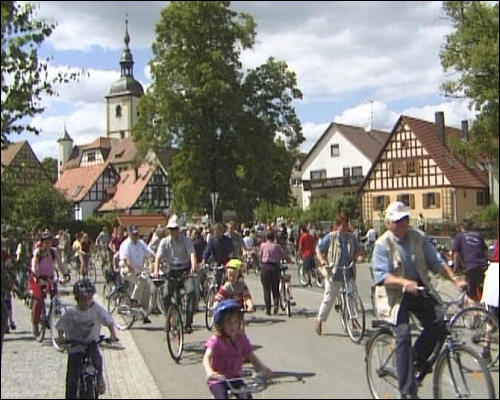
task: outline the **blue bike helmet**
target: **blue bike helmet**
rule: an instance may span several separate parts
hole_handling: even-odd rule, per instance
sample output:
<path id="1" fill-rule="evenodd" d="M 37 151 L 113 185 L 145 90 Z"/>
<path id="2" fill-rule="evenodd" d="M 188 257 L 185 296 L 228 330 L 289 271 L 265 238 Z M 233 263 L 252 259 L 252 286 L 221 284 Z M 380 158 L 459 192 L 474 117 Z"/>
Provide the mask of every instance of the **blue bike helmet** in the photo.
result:
<path id="1" fill-rule="evenodd" d="M 73 289 L 73 293 L 77 299 L 81 296 L 83 296 L 87 297 L 92 295 L 96 293 L 96 289 L 94 284 L 91 280 L 87 278 L 84 278 L 79 280 L 74 284 Z"/>
<path id="2" fill-rule="evenodd" d="M 235 300 L 231 299 L 225 299 L 227 300 L 222 300 L 216 307 L 214 311 L 214 320 L 215 324 L 219 325 L 222 321 L 223 316 L 226 312 L 235 311 L 240 311 L 241 307 Z"/>

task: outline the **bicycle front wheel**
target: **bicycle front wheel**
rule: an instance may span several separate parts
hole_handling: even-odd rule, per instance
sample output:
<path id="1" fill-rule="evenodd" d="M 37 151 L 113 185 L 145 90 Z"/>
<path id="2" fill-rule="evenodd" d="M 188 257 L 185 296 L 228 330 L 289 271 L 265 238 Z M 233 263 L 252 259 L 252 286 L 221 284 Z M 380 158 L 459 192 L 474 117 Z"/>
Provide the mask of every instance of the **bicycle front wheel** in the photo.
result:
<path id="1" fill-rule="evenodd" d="M 365 362 L 366 362 L 366 371 L 368 384 L 371 394 L 374 399 L 396 399 L 400 397 L 400 394 L 397 375 L 396 358 L 396 344 L 394 336 L 391 332 L 383 330 L 379 332 L 374 336 L 370 340 L 367 347 Z"/>
<path id="2" fill-rule="evenodd" d="M 323 274 L 316 268 L 314 274 L 317 287 L 322 288 L 324 288 L 325 283 Z"/>
<path id="3" fill-rule="evenodd" d="M 108 310 L 113 317 L 116 326 L 121 330 L 129 329 L 135 321 L 135 314 L 132 309 L 130 305 L 130 299 L 126 293 L 122 289 L 113 294 L 109 297 L 107 306 Z"/>
<path id="4" fill-rule="evenodd" d="M 180 359 L 183 351 L 183 324 L 182 320 L 181 311 L 177 305 L 171 304 L 168 309 L 166 316 L 166 331 L 167 343 L 170 355 L 177 363 Z"/>
<path id="5" fill-rule="evenodd" d="M 494 388 L 492 379 L 486 364 L 478 354 L 466 346 L 460 345 L 455 345 L 452 350 L 446 350 L 441 353 L 436 361 L 435 370 L 433 377 L 433 388 L 434 398 L 468 398 L 483 399 L 487 398 L 491 399 L 495 398 Z"/>
<path id="6" fill-rule="evenodd" d="M 55 349 L 60 352 L 64 351 L 64 347 L 60 346 L 58 342 L 58 330 L 56 327 L 58 321 L 64 314 L 66 310 L 66 305 L 61 302 L 57 296 L 53 298 L 51 303 L 49 315 L 49 325 L 51 330 L 51 334 L 52 344 Z"/>
<path id="7" fill-rule="evenodd" d="M 216 293 L 214 288 L 210 288 L 206 298 L 205 317 L 206 326 L 209 331 L 211 331 L 213 327 L 214 322 L 213 317 L 213 310 L 215 298 Z"/>
<path id="8" fill-rule="evenodd" d="M 365 313 L 363 303 L 358 293 L 351 293 L 346 296 L 346 303 L 344 309 L 344 317 L 345 323 L 347 327 L 347 331 L 351 340 L 355 343 L 359 343 L 362 339 L 365 331 Z"/>
<path id="9" fill-rule="evenodd" d="M 450 322 L 449 328 L 451 333 L 458 341 L 468 346 L 482 356 L 488 367 L 493 367 L 499 359 L 499 329 L 498 320 L 490 313 L 485 308 L 475 306 L 463 309 L 454 316 Z"/>
<path id="10" fill-rule="evenodd" d="M 298 270 L 297 268 L 298 274 L 298 280 L 302 287 L 307 287 L 308 285 L 308 281 L 305 275 L 303 264 L 301 263 L 302 264 L 298 264 Z"/>
<path id="11" fill-rule="evenodd" d="M 286 311 L 287 305 L 286 287 L 285 283 L 283 279 L 280 279 L 279 286 L 279 304 L 282 311 Z"/>

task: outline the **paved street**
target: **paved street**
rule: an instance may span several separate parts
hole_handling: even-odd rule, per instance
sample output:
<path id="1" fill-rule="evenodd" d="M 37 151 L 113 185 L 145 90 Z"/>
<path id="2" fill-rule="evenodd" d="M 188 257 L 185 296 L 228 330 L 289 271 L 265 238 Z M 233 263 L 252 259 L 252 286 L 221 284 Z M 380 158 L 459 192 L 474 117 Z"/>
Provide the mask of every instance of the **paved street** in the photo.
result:
<path id="1" fill-rule="evenodd" d="M 343 331 L 337 313 L 333 310 L 323 329 L 323 337 L 318 337 L 314 331 L 314 320 L 322 294 L 322 289 L 298 287 L 295 265 L 291 265 L 293 292 L 297 303 L 292 318 L 288 318 L 282 311 L 276 316 L 266 316 L 263 310 L 263 295 L 259 278 L 252 274 L 245 277 L 259 311 L 245 316 L 248 323 L 246 331 L 256 349 L 256 353 L 267 365 L 276 370 L 297 370 L 316 373 L 315 377 L 305 378 L 304 383 L 289 381 L 270 386 L 264 392 L 256 394 L 253 398 L 371 398 L 366 379 L 364 356 L 366 340 L 354 345 Z M 147 325 L 137 322 L 131 330 L 119 332 L 119 336 L 126 346 L 124 351 L 105 351 L 105 358 L 109 390 L 105 398 L 207 398 L 209 393 L 204 381 L 204 370 L 202 365 L 203 345 L 210 335 L 204 325 L 204 313 L 198 313 L 195 318 L 194 333 L 185 337 L 186 347 L 180 362 L 176 364 L 169 355 L 162 327 L 164 316 L 152 315 L 152 324 Z M 2 398 L 62 398 L 64 394 L 64 380 L 67 356 L 52 349 L 48 340 L 41 344 L 32 339 L 29 330 L 27 309 L 19 302 L 15 303 L 18 327 L 15 334 L 6 335 L 2 365 Z M 370 276 L 367 264 L 359 264 L 358 269 L 358 283 L 367 313 L 367 333 L 371 334 Z M 431 398 L 431 380 L 429 376 L 418 394 L 423 398 Z M 498 368 L 492 373 L 498 394 Z M 30 385 L 25 383 L 29 375 Z"/>

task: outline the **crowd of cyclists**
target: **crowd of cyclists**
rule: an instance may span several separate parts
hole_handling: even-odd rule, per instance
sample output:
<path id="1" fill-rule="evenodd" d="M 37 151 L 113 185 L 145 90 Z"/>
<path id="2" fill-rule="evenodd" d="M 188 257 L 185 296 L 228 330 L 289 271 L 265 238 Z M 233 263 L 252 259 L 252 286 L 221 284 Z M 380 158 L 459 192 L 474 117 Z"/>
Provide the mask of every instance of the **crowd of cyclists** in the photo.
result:
<path id="1" fill-rule="evenodd" d="M 310 285 L 312 269 L 317 268 L 327 281 L 314 326 L 317 335 L 321 334 L 339 287 L 340 275 L 334 266 L 354 264 L 362 257 L 372 259 L 375 283 L 380 287 L 386 287 L 389 298 L 388 316 L 394 317 L 398 327 L 398 340 L 405 344 L 397 358 L 401 394 L 410 397 L 416 395 L 412 368 L 408 369 L 402 365 L 414 365 L 408 359 L 411 344 L 407 313 L 414 311 L 424 324 L 424 330 L 414 347 L 420 357 L 415 360 L 415 368 L 425 368 L 421 365 L 432 344 L 429 339 L 438 337 L 443 328 L 431 322 L 441 319 L 437 303 L 433 301 L 424 309 L 415 288 L 428 285 L 422 268 L 440 271 L 460 289 L 469 285 L 468 293 L 471 302 L 480 302 L 480 288 L 486 267 L 486 258 L 482 262 L 482 275 L 471 271 L 477 269 L 466 250 L 471 241 L 483 239 L 471 234 L 471 225 L 464 225 L 463 234 L 454 239 L 455 262 L 466 265 L 466 281 L 457 275 L 434 249 L 423 231 L 409 226 L 409 212 L 401 202 L 395 202 L 386 209 L 387 231 L 378 238 L 373 226 L 363 234 L 351 226 L 348 215 L 339 214 L 327 233 L 311 224 L 297 228 L 291 223 L 238 225 L 234 222 L 181 227 L 176 216 L 172 215 L 165 226 L 159 225 L 147 235 L 141 235 L 136 224 L 127 227 L 115 226 L 110 234 L 106 226 L 93 241 L 86 232 L 77 233 L 72 244 L 68 230 L 61 230 L 54 236 L 48 228 L 16 244 L 2 237 L 2 268 L 8 268 L 10 258 L 20 259 L 24 253 L 30 261 L 23 276 L 17 279 L 20 291 L 33 298 L 32 323 L 33 335 L 37 335 L 40 314 L 41 286 L 48 283 L 50 293 L 58 290 L 50 283 L 56 274 L 64 283 L 69 281 L 72 268 L 79 278 L 73 290 L 77 303 L 76 309 L 57 325 L 61 341 L 72 339 L 96 341 L 101 324 L 109 328 L 113 340 L 118 340 L 112 318 L 106 309 L 94 303 L 95 284 L 87 278 L 90 258 L 97 258 L 103 269 L 103 276 L 115 276 L 104 271 L 114 271 L 133 286 L 131 297 L 135 307 L 143 307 L 143 323 L 149 324 L 151 282 L 168 270 L 188 271 L 185 283 L 187 302 L 185 333 L 191 333 L 194 314 L 198 311 L 204 283 L 207 278 L 205 264 L 225 265 L 226 277 L 216 296 L 214 307 L 215 333 L 207 343 L 203 361 L 210 390 L 216 398 L 225 398 L 219 382 L 221 377 L 236 378 L 244 359 L 249 360 L 268 376 L 273 372 L 254 355 L 247 337 L 239 330 L 242 325 L 241 312 L 255 312 L 255 303 L 245 282 L 246 269 L 253 268 L 260 273 L 266 315 L 278 313 L 280 263 L 300 259 Z M 74 398 L 79 361 L 78 349 L 69 352 L 66 397 Z M 16 329 L 9 293 L 6 299 L 8 313 L 6 332 Z M 100 370 L 98 388 L 104 394 L 105 385 L 102 379 L 102 367 L 96 347 L 93 359 Z M 498 319 L 498 278 L 496 284 L 496 304 L 490 304 Z M 166 284 L 162 296 L 166 300 L 173 289 Z M 239 347 L 237 356 L 228 361 L 228 353 Z M 356 271 L 354 267 L 348 279 L 356 280 Z M 498 262 L 498 240 L 495 257 Z M 95 328 L 88 329 L 90 321 Z"/>

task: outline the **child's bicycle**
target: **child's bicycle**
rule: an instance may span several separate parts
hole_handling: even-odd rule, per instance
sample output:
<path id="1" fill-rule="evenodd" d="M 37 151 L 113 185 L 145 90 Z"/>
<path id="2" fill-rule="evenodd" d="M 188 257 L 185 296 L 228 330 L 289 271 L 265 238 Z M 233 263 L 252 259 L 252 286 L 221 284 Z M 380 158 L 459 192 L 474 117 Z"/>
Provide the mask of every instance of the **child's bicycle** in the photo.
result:
<path id="1" fill-rule="evenodd" d="M 304 378 L 315 376 L 314 372 L 289 371 L 285 370 L 273 371 L 272 377 L 268 378 L 261 374 L 250 369 L 248 370 L 243 370 L 242 376 L 240 377 L 224 380 L 227 390 L 228 398 L 243 399 L 251 399 L 253 393 L 261 392 L 271 385 L 285 382 L 282 378 L 292 378 L 289 382 L 296 381 L 305 383 Z"/>
<path id="2" fill-rule="evenodd" d="M 67 351 L 70 347 L 81 346 L 84 348 L 84 356 L 81 362 L 80 372 L 77 384 L 77 399 L 96 399 L 99 397 L 98 388 L 98 370 L 94 365 L 89 354 L 89 346 L 94 343 L 87 343 L 71 340 L 59 345 Z M 97 344 L 101 346 L 105 343 L 107 348 L 116 349 L 124 349 L 124 346 L 118 342 L 112 342 L 111 338 L 107 338 L 101 334 Z"/>
<path id="3" fill-rule="evenodd" d="M 420 385 L 428 372 L 433 368 L 433 398 L 495 398 L 493 381 L 487 366 L 483 359 L 471 348 L 460 343 L 454 334 L 448 331 L 447 336 L 437 343 L 427 362 L 427 368 L 423 371 L 418 372 L 416 376 L 417 383 Z M 385 320 L 372 320 L 372 327 L 381 329 L 367 342 L 365 360 L 368 385 L 373 398 L 378 399 L 400 398 L 396 360 L 396 344 L 394 326 Z M 425 290 L 423 287 L 418 290 Z"/>

